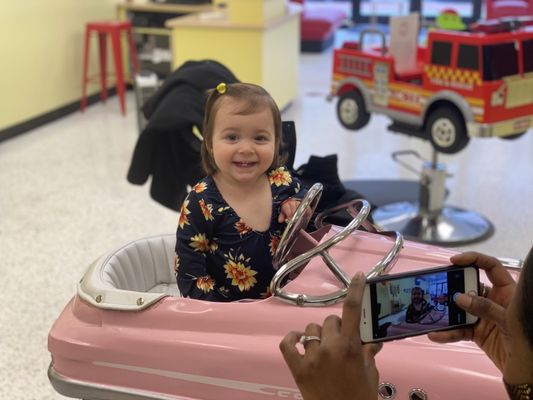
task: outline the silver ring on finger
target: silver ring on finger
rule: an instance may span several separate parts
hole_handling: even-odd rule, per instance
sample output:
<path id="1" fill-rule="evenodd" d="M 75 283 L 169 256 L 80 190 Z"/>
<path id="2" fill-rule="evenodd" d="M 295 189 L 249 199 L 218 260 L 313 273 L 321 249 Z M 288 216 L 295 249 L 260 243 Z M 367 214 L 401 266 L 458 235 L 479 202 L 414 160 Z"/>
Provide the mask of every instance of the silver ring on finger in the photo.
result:
<path id="1" fill-rule="evenodd" d="M 311 341 L 316 341 L 320 342 L 321 340 L 321 338 L 317 336 L 309 335 L 304 335 L 300 337 L 299 342 L 300 344 L 304 345 Z"/>

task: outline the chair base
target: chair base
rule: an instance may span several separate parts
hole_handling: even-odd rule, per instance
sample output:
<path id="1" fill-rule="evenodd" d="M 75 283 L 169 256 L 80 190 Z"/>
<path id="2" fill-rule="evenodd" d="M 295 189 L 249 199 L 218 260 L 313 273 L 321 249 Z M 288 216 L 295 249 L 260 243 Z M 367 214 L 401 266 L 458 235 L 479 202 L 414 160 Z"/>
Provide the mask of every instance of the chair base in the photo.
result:
<path id="1" fill-rule="evenodd" d="M 452 206 L 444 206 L 440 214 L 431 216 L 424 216 L 419 213 L 419 207 L 417 202 L 397 202 L 380 207 L 372 213 L 373 221 L 385 230 L 393 230 L 398 231 L 408 239 L 416 241 L 444 246 L 455 246 L 478 242 L 486 239 L 494 233 L 494 228 L 490 221 L 476 212 Z"/>

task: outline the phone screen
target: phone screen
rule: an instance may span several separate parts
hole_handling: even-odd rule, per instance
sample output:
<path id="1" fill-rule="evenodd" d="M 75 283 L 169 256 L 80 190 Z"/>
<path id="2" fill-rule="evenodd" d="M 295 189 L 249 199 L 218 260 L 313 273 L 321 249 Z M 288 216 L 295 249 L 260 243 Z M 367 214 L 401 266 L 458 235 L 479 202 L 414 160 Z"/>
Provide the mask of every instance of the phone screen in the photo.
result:
<path id="1" fill-rule="evenodd" d="M 381 278 L 376 282 L 369 282 L 370 296 L 372 311 L 372 333 L 373 339 L 378 341 L 415 335 L 431 331 L 448 329 L 452 327 L 473 322 L 472 317 L 455 304 L 454 295 L 465 292 L 465 268 L 460 267 L 446 270 L 425 272 L 409 275 L 403 274 L 389 279 Z M 472 289 L 472 283 L 468 282 L 466 289 Z M 477 289 L 477 278 L 476 283 L 473 287 Z"/>

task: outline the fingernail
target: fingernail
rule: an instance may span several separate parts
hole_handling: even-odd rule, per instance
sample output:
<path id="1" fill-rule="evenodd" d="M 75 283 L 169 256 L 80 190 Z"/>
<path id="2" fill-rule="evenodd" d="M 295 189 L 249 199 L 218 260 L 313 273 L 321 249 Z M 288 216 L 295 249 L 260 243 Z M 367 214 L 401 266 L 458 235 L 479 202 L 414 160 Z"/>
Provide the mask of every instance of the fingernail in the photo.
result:
<path id="1" fill-rule="evenodd" d="M 362 280 L 365 277 L 363 272 L 360 271 L 355 274 L 355 279 L 358 281 Z"/>

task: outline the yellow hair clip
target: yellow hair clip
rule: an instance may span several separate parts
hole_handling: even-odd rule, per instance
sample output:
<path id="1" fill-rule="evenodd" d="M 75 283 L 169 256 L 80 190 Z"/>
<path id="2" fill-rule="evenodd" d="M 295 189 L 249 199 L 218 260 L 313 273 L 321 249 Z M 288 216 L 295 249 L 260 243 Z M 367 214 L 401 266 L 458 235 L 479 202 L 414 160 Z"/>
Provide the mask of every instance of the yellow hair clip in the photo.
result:
<path id="1" fill-rule="evenodd" d="M 219 94 L 224 94 L 227 90 L 227 85 L 225 83 L 221 83 L 216 86 L 216 90 L 217 90 Z"/>

